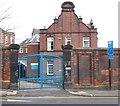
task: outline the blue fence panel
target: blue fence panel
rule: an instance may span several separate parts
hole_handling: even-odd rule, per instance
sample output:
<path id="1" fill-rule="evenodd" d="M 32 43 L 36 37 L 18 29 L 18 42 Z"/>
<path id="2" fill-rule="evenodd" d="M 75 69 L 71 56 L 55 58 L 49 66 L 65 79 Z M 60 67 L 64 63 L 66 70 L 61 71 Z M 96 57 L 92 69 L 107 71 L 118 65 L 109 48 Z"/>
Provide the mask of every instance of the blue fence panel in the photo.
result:
<path id="1" fill-rule="evenodd" d="M 19 89 L 32 89 L 49 88 L 63 88 L 64 86 L 64 77 L 63 62 L 62 58 L 59 56 L 54 55 L 50 54 L 31 54 L 33 55 L 24 56 L 20 58 L 19 59 L 18 65 L 19 67 L 19 78 L 18 80 L 19 84 L 18 82 Z M 48 60 L 53 60 L 54 62 L 54 67 L 53 74 L 49 75 L 48 70 L 49 70 L 48 67 Z M 25 67 L 26 71 L 25 69 L 25 75 L 26 73 L 25 77 L 21 77 L 23 73 L 22 74 L 23 70 L 21 67 L 22 63 L 21 61 L 24 60 L 24 62 L 26 58 L 26 63 L 27 65 Z M 32 62 L 32 67 L 31 65 Z"/>

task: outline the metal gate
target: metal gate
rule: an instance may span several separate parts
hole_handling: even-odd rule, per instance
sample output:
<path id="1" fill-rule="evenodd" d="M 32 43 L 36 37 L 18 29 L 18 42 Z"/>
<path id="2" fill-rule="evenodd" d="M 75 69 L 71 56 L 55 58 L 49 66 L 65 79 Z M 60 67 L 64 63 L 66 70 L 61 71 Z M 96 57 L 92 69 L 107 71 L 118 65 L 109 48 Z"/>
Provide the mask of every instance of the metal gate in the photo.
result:
<path id="1" fill-rule="evenodd" d="M 54 55 L 50 54 L 31 54 L 33 55 L 24 56 L 20 58 L 19 57 L 18 66 L 18 88 L 21 89 L 32 89 L 49 88 L 64 88 L 64 77 L 63 62 L 62 58 L 59 56 Z"/>

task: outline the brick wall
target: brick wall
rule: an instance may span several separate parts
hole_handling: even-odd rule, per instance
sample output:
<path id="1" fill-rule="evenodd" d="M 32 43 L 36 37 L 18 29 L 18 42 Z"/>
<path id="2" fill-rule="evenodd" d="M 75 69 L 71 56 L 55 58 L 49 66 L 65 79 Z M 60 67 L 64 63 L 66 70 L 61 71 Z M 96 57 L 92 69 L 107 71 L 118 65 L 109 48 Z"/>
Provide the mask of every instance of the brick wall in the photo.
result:
<path id="1" fill-rule="evenodd" d="M 109 82 L 109 75 L 108 66 L 109 68 L 108 60 L 107 49 L 97 48 L 99 49 L 73 49 L 72 54 L 71 62 L 72 66 L 72 71 L 71 80 L 74 86 L 78 87 L 82 86 L 86 86 L 90 85 L 91 86 L 95 86 L 103 84 L 108 84 Z M 120 51 L 117 49 L 115 49 L 114 52 L 114 58 L 112 61 L 111 59 L 112 76 L 112 83 L 118 83 L 118 76 L 120 75 L 119 70 L 120 69 L 119 60 Z"/>
<path id="2" fill-rule="evenodd" d="M 28 53 L 27 52 L 28 56 L 30 54 L 38 54 L 39 52 L 39 43 L 29 43 L 28 45 L 27 43 Z"/>

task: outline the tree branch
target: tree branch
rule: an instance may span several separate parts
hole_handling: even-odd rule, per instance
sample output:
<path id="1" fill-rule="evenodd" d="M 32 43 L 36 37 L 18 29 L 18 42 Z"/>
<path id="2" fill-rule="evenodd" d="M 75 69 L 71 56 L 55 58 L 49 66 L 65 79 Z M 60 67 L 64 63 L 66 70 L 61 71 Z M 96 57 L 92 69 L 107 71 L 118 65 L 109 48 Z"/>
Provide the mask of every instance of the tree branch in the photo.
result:
<path id="1" fill-rule="evenodd" d="M 9 18 L 10 18 L 11 13 L 9 13 L 9 12 L 11 8 L 12 7 L 9 7 L 1 11 L 0 12 L 0 22 L 1 22 L 6 19 Z"/>

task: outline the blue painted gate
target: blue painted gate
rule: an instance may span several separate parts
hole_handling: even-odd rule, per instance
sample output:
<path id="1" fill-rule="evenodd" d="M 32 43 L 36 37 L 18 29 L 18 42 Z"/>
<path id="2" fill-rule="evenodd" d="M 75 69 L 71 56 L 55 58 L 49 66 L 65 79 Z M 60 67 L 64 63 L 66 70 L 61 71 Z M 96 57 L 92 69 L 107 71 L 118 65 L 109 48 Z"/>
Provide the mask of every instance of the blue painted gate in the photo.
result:
<path id="1" fill-rule="evenodd" d="M 33 55 L 24 56 L 20 58 L 19 57 L 18 66 L 18 88 L 21 89 L 32 89 L 49 88 L 64 88 L 64 77 L 63 62 L 62 58 L 59 56 L 54 55 L 50 54 L 31 54 Z"/>

